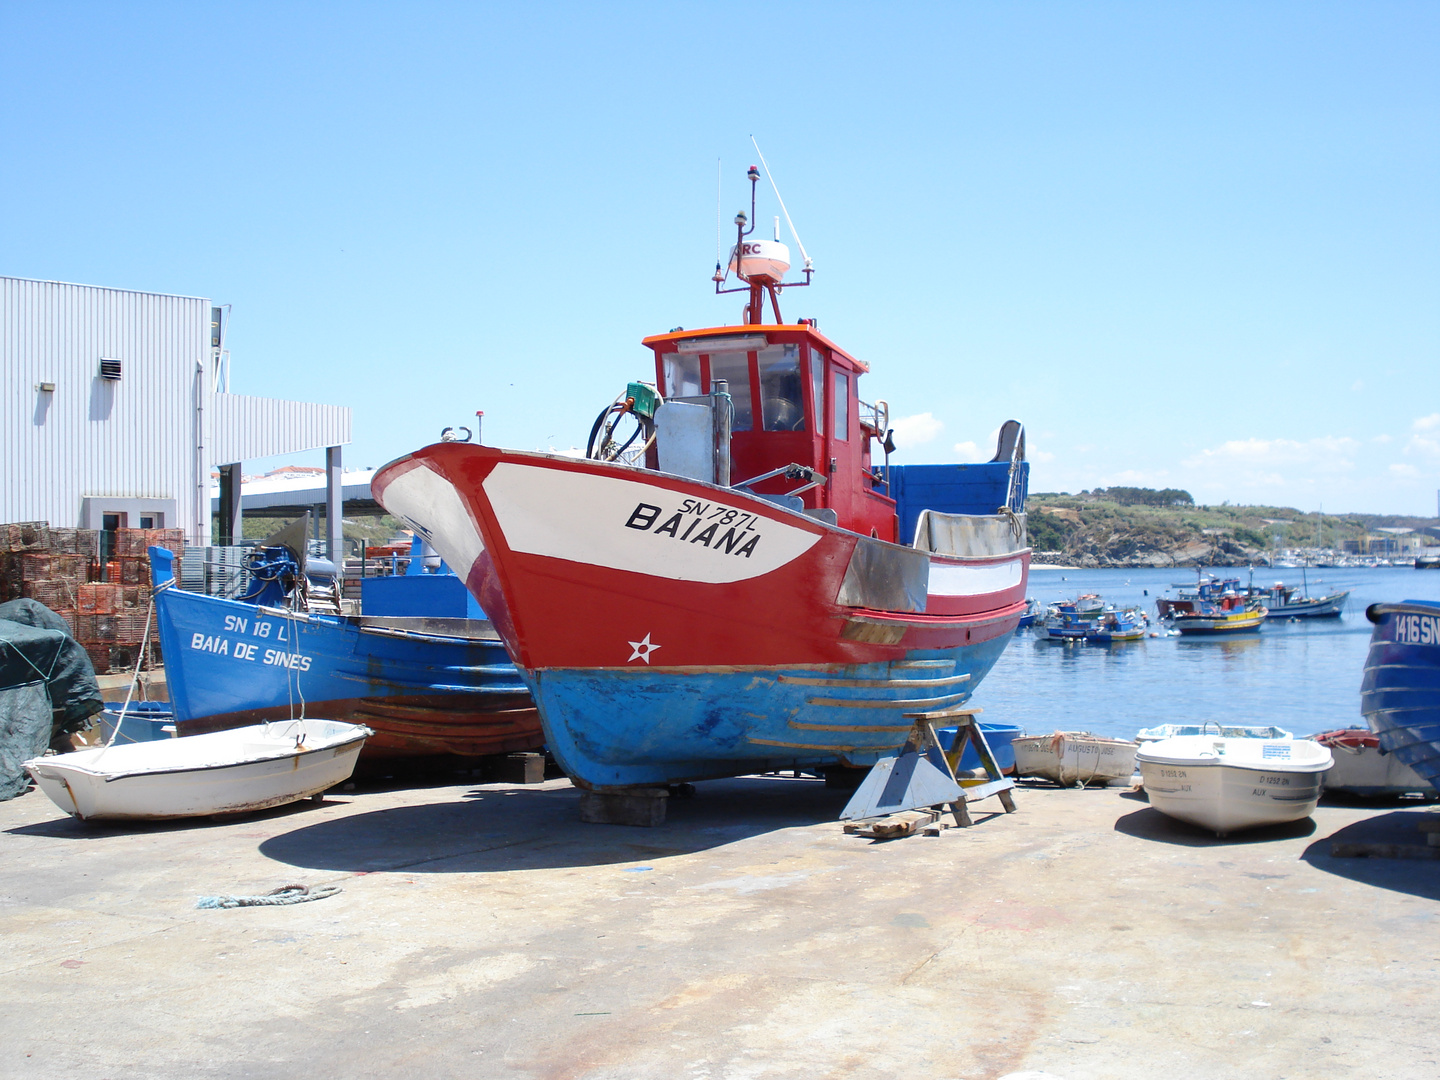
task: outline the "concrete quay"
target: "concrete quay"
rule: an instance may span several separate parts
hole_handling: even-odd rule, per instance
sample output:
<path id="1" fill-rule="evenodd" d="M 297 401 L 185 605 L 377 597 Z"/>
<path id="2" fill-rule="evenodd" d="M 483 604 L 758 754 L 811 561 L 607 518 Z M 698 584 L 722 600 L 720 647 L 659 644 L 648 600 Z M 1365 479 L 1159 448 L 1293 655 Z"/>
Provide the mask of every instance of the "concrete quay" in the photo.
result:
<path id="1" fill-rule="evenodd" d="M 1331 858 L 1331 839 L 1404 834 L 1426 809 L 1322 804 L 1312 821 L 1220 840 L 1166 819 L 1132 792 L 1019 786 L 1017 814 L 986 816 L 996 800 L 979 803 L 975 827 L 879 843 L 843 833 L 836 817 L 847 795 L 813 780 L 767 777 L 703 783 L 655 829 L 580 824 L 577 791 L 562 779 L 534 786 L 492 784 L 360 789 L 243 818 L 129 826 L 75 823 L 37 791 L 0 806 L 1 1078 L 455 1077 L 530 1080 L 990 1079 L 1036 1070 L 1059 1078 L 1426 1078 L 1440 1076 L 1440 862 Z M 260 894 L 288 884 L 341 886 L 330 898 L 288 906 L 196 909 L 199 896 Z"/>

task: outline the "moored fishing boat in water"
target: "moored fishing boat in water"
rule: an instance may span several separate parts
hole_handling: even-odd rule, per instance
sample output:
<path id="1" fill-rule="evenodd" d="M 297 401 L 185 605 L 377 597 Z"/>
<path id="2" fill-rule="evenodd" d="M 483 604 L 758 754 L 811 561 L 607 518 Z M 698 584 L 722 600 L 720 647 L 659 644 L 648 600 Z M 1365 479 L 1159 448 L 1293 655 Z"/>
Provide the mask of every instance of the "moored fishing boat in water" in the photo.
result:
<path id="1" fill-rule="evenodd" d="M 1378 735 L 1381 747 L 1414 770 L 1432 785 L 1440 789 L 1440 602 L 1409 600 L 1399 603 L 1371 604 L 1365 614 L 1373 625 L 1361 689 L 1361 710 L 1371 730 Z"/>
<path id="2" fill-rule="evenodd" d="M 181 737 L 309 715 L 366 725 L 375 732 L 364 748 L 363 763 L 442 756 L 476 757 L 537 748 L 543 743 L 539 719 L 527 690 L 490 623 L 473 619 L 334 615 L 304 610 L 301 581 L 305 576 L 293 549 L 269 547 L 252 557 L 261 573 L 249 600 L 231 600 L 183 591 L 176 585 L 171 551 L 150 548 L 156 613 L 176 731 Z"/>
<path id="3" fill-rule="evenodd" d="M 1231 602 L 1225 600 L 1215 603 L 1204 601 L 1198 602 L 1193 610 L 1186 612 L 1173 612 L 1170 618 L 1171 626 L 1181 634 L 1215 636 L 1258 631 L 1266 619 L 1267 610 L 1262 606 L 1241 601 Z"/>
<path id="4" fill-rule="evenodd" d="M 381 468 L 371 484 L 378 502 L 428 540 L 468 585 L 495 624 L 539 706 L 548 748 L 575 782 L 592 790 L 662 784 L 795 766 L 870 765 L 901 746 L 912 726 L 905 713 L 941 710 L 964 703 L 997 659 L 1023 616 L 1030 554 L 1023 515 L 1027 468 L 1019 423 L 1004 424 L 992 462 L 961 467 L 979 486 L 969 508 L 920 512 L 913 536 L 899 536 L 897 510 L 871 445 L 892 449 L 886 404 L 863 404 L 857 383 L 869 367 L 820 333 L 813 321 L 783 322 L 777 301 L 789 254 L 779 242 L 749 240 L 741 213 L 731 264 L 749 298 L 742 324 L 650 336 L 657 389 L 634 382 L 596 422 L 587 460 L 456 443 L 431 445 Z M 636 428 L 627 441 L 617 434 L 622 423 Z"/>
<path id="5" fill-rule="evenodd" d="M 1105 644 L 1144 639 L 1149 623 L 1148 617 L 1140 609 L 1119 609 L 1103 606 L 1082 608 L 1081 604 L 1087 599 L 1099 601 L 1098 597 L 1083 598 L 1079 600 L 1052 605 L 1043 623 L 1043 633 L 1048 640 L 1076 643 Z"/>
<path id="6" fill-rule="evenodd" d="M 1031 627 L 1043 621 L 1045 614 L 1045 608 L 1039 601 L 1033 598 L 1027 598 L 1025 611 L 1020 620 L 1018 627 L 1022 629 Z"/>
<path id="7" fill-rule="evenodd" d="M 1182 635 L 1226 636 L 1260 630 L 1268 613 L 1264 606 L 1241 591 L 1239 579 L 1221 579 L 1213 576 L 1200 578 L 1193 589 L 1182 588 L 1177 599 L 1159 598 L 1156 603 L 1161 617 Z"/>
<path id="8" fill-rule="evenodd" d="M 1241 830 L 1296 821 L 1311 816 L 1320 797 L 1323 773 L 1334 763 L 1329 748 L 1307 740 L 1249 739 L 1201 735 L 1176 737 L 1142 745 L 1136 757 L 1150 804 L 1165 815 L 1213 831 L 1222 837 Z"/>
<path id="9" fill-rule="evenodd" d="M 1341 616 L 1350 591 L 1344 590 L 1318 597 L 1308 596 L 1303 589 L 1277 582 L 1267 589 L 1254 589 L 1250 591 L 1250 596 L 1265 607 L 1268 619 L 1313 618 L 1337 618 Z"/>

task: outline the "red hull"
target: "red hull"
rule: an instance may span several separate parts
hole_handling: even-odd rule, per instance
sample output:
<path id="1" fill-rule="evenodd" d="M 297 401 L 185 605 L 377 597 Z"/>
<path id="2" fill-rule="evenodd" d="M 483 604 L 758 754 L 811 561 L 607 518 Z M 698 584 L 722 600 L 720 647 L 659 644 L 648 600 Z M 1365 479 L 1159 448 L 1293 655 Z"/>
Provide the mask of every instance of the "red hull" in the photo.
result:
<path id="1" fill-rule="evenodd" d="M 513 452 L 469 444 L 443 443 L 426 447 L 381 469 L 372 485 L 381 503 L 427 536 L 480 600 L 518 666 L 525 669 L 627 667 L 701 668 L 792 665 L 832 666 L 902 659 L 918 650 L 949 649 L 1011 634 L 1024 612 L 1029 550 L 977 558 L 928 557 L 929 588 L 910 609 L 840 603 L 839 599 L 860 545 L 882 546 L 884 557 L 927 561 L 923 553 L 894 548 L 785 510 L 735 489 L 604 463 Z"/>

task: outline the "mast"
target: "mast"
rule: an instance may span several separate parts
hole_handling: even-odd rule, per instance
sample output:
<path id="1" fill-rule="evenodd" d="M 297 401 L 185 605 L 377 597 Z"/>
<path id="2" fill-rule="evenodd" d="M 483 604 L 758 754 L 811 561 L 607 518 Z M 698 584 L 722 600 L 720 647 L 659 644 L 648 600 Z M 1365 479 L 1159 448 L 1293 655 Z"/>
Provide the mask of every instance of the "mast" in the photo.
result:
<path id="1" fill-rule="evenodd" d="M 743 209 L 735 216 L 736 240 L 728 268 L 722 268 L 718 263 L 713 277 L 716 294 L 747 292 L 750 298 L 744 308 L 743 321 L 746 325 L 763 325 L 765 298 L 769 299 L 775 325 L 784 323 L 779 304 L 779 293 L 785 286 L 783 275 L 789 268 L 789 248 L 778 240 L 778 218 L 776 239 L 772 241 L 748 239 L 755 230 L 756 189 L 760 175 L 758 167 L 751 165 L 746 173 L 751 185 L 751 205 L 749 215 Z M 730 268 L 744 284 L 741 288 L 721 289 Z M 801 287 L 810 285 L 813 269 L 807 257 L 804 266 L 805 282 L 791 282 L 789 287 Z"/>

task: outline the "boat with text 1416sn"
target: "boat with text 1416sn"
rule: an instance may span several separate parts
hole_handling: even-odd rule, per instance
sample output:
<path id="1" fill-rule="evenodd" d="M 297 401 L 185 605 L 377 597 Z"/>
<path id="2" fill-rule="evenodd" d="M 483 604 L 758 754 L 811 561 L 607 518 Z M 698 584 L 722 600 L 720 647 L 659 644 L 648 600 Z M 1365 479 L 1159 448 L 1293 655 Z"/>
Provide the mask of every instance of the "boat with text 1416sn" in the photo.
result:
<path id="1" fill-rule="evenodd" d="M 1380 746 L 1431 784 L 1440 789 L 1440 604 L 1432 600 L 1407 600 L 1402 602 L 1371 604 L 1365 612 L 1373 627 L 1361 688 L 1361 710 L 1371 730 L 1378 735 Z"/>
<path id="2" fill-rule="evenodd" d="M 820 332 L 814 320 L 784 321 L 778 302 L 790 260 L 787 245 L 750 236 L 758 169 L 750 169 L 752 213 L 738 215 L 728 271 L 716 264 L 715 291 L 748 293 L 742 323 L 646 337 L 658 385 L 633 383 L 597 419 L 585 459 L 454 442 L 427 446 L 378 470 L 371 487 L 384 508 L 426 537 L 469 586 L 491 618 L 536 698 L 550 751 L 574 781 L 595 791 L 793 768 L 868 766 L 902 746 L 911 727 L 905 713 L 941 710 L 964 703 L 998 658 L 1023 616 L 1030 557 L 1023 514 L 1027 470 L 1020 424 L 1002 424 L 993 460 L 969 466 L 911 466 L 954 471 L 954 496 L 944 508 L 907 504 L 899 469 L 889 468 L 888 405 L 861 401 L 859 383 L 869 366 Z M 928 490 L 929 473 L 910 487 Z"/>

